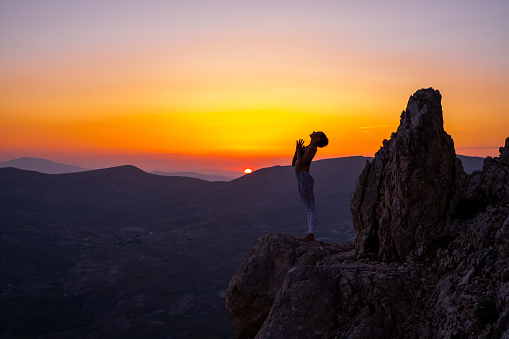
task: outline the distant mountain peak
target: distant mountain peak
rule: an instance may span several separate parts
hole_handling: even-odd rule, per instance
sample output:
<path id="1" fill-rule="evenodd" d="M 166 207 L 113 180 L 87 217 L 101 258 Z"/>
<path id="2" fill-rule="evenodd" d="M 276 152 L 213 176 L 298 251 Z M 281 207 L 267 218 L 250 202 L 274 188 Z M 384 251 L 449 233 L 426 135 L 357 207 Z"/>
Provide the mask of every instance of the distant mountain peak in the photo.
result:
<path id="1" fill-rule="evenodd" d="M 59 163 L 56 163 L 47 159 L 42 158 L 26 157 L 22 157 L 4 162 L 0 162 L 0 167 L 12 167 L 25 170 L 30 170 L 50 174 L 54 174 L 71 173 L 78 172 L 87 171 L 88 169 L 77 166 Z"/>

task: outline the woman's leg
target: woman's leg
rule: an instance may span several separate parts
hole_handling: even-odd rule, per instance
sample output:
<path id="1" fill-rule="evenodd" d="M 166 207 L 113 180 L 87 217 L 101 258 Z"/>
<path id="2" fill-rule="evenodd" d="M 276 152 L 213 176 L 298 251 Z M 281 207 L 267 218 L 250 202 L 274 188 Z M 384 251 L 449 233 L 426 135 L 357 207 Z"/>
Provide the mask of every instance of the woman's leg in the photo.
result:
<path id="1" fill-rule="evenodd" d="M 307 172 L 299 172 L 297 174 L 299 193 L 302 200 L 303 201 L 307 211 L 308 233 L 312 234 L 316 233 L 315 232 L 317 221 L 317 213 L 315 205 L 314 190 L 314 181 L 311 175 Z"/>

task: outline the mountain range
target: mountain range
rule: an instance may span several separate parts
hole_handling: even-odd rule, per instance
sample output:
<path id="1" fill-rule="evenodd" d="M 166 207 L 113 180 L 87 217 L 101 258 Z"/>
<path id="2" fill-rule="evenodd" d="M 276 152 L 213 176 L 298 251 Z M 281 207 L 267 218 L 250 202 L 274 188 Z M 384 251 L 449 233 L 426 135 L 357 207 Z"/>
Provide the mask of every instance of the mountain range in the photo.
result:
<path id="1" fill-rule="evenodd" d="M 297 192 L 292 166 L 278 166 L 262 169 L 228 182 L 212 182 L 188 177 L 162 176 L 147 173 L 133 166 L 120 167 L 63 174 L 49 174 L 12 168 L 0 168 L 0 223 L 1 227 L 0 312 L 5 316 L 0 323 L 0 336 L 25 337 L 33 336 L 60 337 L 113 337 L 192 338 L 233 337 L 234 333 L 224 308 L 224 296 L 229 280 L 248 249 L 259 236 L 268 232 L 281 231 L 297 234 L 307 233 L 306 214 Z M 350 197 L 357 177 L 368 158 L 351 157 L 316 161 L 311 168 L 315 177 L 317 205 L 319 216 L 319 240 L 353 240 L 354 233 L 349 208 Z"/>
<path id="2" fill-rule="evenodd" d="M 54 162 L 48 159 L 28 157 L 24 157 L 2 162 L 0 162 L 0 168 L 11 167 L 20 169 L 36 171 L 49 174 L 58 174 L 88 171 L 89 169 L 77 166 Z M 195 171 L 177 171 L 169 172 L 156 170 L 151 172 L 152 174 L 168 176 L 181 176 L 195 178 L 210 181 L 230 181 L 242 176 L 236 173 L 238 172 L 214 170 L 215 173 L 208 173 L 212 170 L 203 170 L 203 173 Z M 467 173 L 470 173 L 475 170 L 481 170 L 484 159 L 485 158 L 460 155 L 456 156 L 462 161 L 464 168 Z"/>
<path id="3" fill-rule="evenodd" d="M 58 174 L 79 172 L 91 170 L 83 167 L 54 162 L 48 159 L 28 157 L 24 157 L 2 162 L 0 162 L 0 168 L 11 167 L 20 169 L 29 170 L 50 174 Z M 200 169 L 202 170 L 186 171 L 174 171 L 170 172 L 160 171 L 152 171 L 153 174 L 169 176 L 182 176 L 196 178 L 209 181 L 229 181 L 237 178 L 241 176 L 240 172 L 232 171 L 213 170 L 207 169 Z"/>
<path id="4" fill-rule="evenodd" d="M 307 231 L 305 210 L 297 192 L 292 166 L 276 166 L 262 169 L 228 182 L 214 182 L 182 176 L 164 176 L 147 173 L 132 165 L 62 174 L 49 174 L 13 168 L 0 168 L 0 228 L 1 236 L 0 257 L 0 312 L 4 315 L 0 325 L 0 337 L 113 337 L 192 338 L 233 337 L 234 333 L 224 308 L 224 297 L 228 282 L 247 251 L 259 236 L 273 231 L 302 234 Z M 315 161 L 311 170 L 314 177 L 319 223 L 317 236 L 320 241 L 352 241 L 355 235 L 350 212 L 350 200 L 357 178 L 369 157 L 348 157 Z"/>

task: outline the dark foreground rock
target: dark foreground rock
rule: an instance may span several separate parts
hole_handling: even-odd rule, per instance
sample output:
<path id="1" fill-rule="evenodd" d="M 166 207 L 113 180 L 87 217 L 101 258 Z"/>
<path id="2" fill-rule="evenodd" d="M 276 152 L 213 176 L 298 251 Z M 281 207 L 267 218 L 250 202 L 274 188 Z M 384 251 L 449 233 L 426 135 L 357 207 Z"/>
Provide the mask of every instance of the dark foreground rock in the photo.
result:
<path id="1" fill-rule="evenodd" d="M 357 233 L 355 243 L 301 243 L 295 236 L 277 233 L 269 234 L 259 239 L 239 267 L 229 286 L 226 298 L 226 308 L 239 338 L 509 338 L 509 163 L 509 138 L 500 150 L 500 157 L 486 159 L 483 170 L 467 175 L 455 155 L 452 138 L 443 130 L 443 123 L 440 92 L 431 89 L 417 91 L 410 99 L 407 108 L 402 114 L 400 127 L 366 166 L 359 178 L 351 205 L 353 220 Z"/>
<path id="2" fill-rule="evenodd" d="M 282 287 L 286 283 L 287 275 L 294 267 L 305 267 L 314 268 L 324 262 L 340 260 L 350 256 L 353 245 L 349 243 L 326 244 L 322 243 L 303 243 L 295 236 L 278 233 L 271 233 L 257 240 L 253 248 L 241 264 L 236 274 L 230 283 L 226 299 L 226 307 L 229 314 L 238 316 L 231 317 L 234 328 L 239 338 L 249 338 L 254 337 L 264 323 L 272 308 L 275 300 Z M 306 309 L 311 301 L 303 290 L 302 297 L 308 298 L 307 303 L 301 303 Z M 323 293 L 320 288 L 315 292 Z"/>

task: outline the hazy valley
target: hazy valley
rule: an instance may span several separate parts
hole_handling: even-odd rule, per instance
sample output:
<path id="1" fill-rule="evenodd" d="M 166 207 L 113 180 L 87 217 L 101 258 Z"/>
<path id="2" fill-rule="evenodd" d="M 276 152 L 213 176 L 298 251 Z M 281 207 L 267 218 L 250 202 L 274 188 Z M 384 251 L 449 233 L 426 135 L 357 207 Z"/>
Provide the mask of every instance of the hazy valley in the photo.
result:
<path id="1" fill-rule="evenodd" d="M 2 336 L 51 338 L 85 336 L 174 338 L 183 337 L 232 337 L 234 333 L 224 308 L 224 293 L 238 265 L 257 237 L 273 231 L 301 234 L 306 233 L 306 216 L 296 189 L 292 166 L 279 166 L 263 169 L 229 182 L 210 182 L 193 178 L 160 176 L 146 173 L 131 165 L 107 169 L 54 175 L 9 168 L 0 169 L 1 278 L 0 307 L 3 317 L 0 323 Z M 316 161 L 311 170 L 315 177 L 319 227 L 318 239 L 324 241 L 353 241 L 354 234 L 349 207 L 350 197 L 357 178 L 366 161 L 362 156 Z"/>

